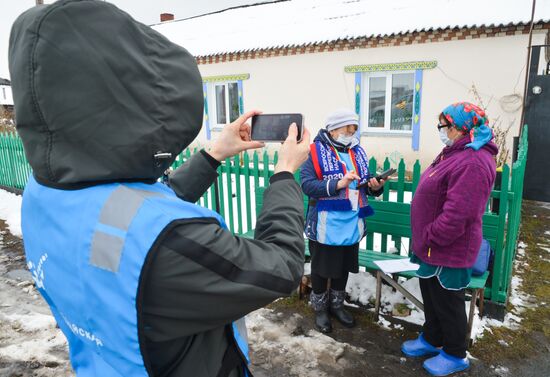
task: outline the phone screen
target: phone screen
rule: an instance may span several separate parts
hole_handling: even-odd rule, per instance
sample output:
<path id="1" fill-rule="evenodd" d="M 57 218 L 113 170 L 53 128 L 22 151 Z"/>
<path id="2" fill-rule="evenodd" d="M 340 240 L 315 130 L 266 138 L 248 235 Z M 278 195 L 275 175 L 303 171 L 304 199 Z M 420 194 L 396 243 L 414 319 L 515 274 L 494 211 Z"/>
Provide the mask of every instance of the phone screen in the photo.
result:
<path id="1" fill-rule="evenodd" d="M 293 123 L 296 123 L 298 130 L 298 141 L 301 141 L 303 126 L 303 118 L 302 114 L 295 113 L 291 114 L 262 114 L 253 116 L 251 128 L 251 139 L 258 141 L 269 141 L 282 142 L 287 138 L 289 126 Z"/>

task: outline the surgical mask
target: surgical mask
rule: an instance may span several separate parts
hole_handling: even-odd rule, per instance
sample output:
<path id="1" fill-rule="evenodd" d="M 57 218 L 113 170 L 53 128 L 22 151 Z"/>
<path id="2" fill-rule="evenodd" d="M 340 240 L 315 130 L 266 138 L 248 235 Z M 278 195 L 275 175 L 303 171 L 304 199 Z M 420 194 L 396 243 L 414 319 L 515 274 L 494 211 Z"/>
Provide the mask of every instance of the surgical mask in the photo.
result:
<path id="1" fill-rule="evenodd" d="M 336 141 L 343 145 L 348 146 L 352 144 L 355 139 L 355 135 L 349 135 L 351 136 L 343 135 L 342 134 L 337 137 Z"/>
<path id="2" fill-rule="evenodd" d="M 439 136 L 442 143 L 447 146 L 452 146 L 454 141 L 448 137 L 446 128 L 441 128 L 439 131 Z"/>

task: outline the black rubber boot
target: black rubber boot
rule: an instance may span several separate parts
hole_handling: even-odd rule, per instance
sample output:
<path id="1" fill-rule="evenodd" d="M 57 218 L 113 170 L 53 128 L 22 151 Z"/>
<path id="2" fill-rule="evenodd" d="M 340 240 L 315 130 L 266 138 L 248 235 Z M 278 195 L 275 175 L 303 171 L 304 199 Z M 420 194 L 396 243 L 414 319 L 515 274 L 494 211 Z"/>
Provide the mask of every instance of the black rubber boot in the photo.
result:
<path id="1" fill-rule="evenodd" d="M 344 309 L 344 302 L 346 295 L 346 291 L 337 291 L 330 289 L 330 313 L 344 326 L 350 328 L 355 326 L 355 321 L 353 317 L 349 312 Z"/>
<path id="2" fill-rule="evenodd" d="M 328 312 L 328 306 L 329 296 L 328 291 L 321 294 L 316 294 L 313 292 L 311 292 L 310 297 L 310 301 L 313 308 L 315 312 L 315 323 L 316 327 L 320 332 L 325 333 L 330 333 L 332 330 L 332 326 L 330 318 Z"/>

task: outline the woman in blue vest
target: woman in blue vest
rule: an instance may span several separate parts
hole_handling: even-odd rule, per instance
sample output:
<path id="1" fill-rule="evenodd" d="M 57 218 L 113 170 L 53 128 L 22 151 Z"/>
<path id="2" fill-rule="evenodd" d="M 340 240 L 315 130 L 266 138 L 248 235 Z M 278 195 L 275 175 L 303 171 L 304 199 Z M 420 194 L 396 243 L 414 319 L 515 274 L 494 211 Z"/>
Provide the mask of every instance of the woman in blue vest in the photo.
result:
<path id="1" fill-rule="evenodd" d="M 302 190 L 309 198 L 309 203 L 305 227 L 305 232 L 308 239 L 311 258 L 311 270 L 312 290 L 310 300 L 316 316 L 315 324 L 319 331 L 326 333 L 332 331 L 329 313 L 346 327 L 353 327 L 355 322 L 351 314 L 344 309 L 345 290 L 349 273 L 358 273 L 358 256 L 359 242 L 366 233 L 365 219 L 374 213 L 368 202 L 368 195 L 379 196 L 383 191 L 384 180 L 379 182 L 369 174 L 368 159 L 356 136 L 358 128 L 358 117 L 354 112 L 342 109 L 334 112 L 327 118 L 325 128 L 320 130 L 310 147 L 310 156 L 301 169 Z M 330 279 L 330 291 L 327 287 Z"/>

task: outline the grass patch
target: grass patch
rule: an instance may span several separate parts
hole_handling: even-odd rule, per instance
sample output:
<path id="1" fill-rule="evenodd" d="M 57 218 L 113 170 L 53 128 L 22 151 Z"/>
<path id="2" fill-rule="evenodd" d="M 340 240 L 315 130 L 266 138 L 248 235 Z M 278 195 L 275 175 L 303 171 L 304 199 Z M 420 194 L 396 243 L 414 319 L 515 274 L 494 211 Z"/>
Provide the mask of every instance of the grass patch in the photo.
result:
<path id="1" fill-rule="evenodd" d="M 516 360 L 529 358 L 547 347 L 550 342 L 550 274 L 550 254 L 537 245 L 548 243 L 548 237 L 544 232 L 550 228 L 550 211 L 539 206 L 534 202 L 524 201 L 522 212 L 522 222 L 519 239 L 527 244 L 524 257 L 517 256 L 519 263 L 514 270 L 514 276 L 519 276 L 522 280 L 521 290 L 531 297 L 525 299 L 538 306 L 531 309 L 525 309 L 521 314 L 522 319 L 519 329 L 513 330 L 506 328 L 493 328 L 491 332 L 486 331 L 482 338 L 478 340 L 470 350 L 475 356 L 486 362 L 493 363 L 504 360 Z M 508 303 L 508 310 L 513 310 L 512 306 Z M 536 333 L 542 334 L 543 336 L 532 336 Z M 541 347 L 541 338 L 545 345 Z"/>

